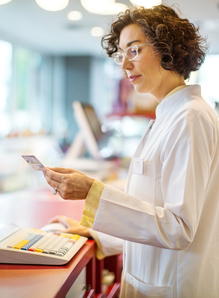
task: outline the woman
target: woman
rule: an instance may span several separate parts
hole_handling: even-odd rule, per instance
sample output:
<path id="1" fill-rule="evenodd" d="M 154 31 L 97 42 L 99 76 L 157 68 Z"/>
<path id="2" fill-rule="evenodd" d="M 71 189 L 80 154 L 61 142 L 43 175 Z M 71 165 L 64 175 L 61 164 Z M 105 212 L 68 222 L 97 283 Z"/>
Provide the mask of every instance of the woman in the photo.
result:
<path id="1" fill-rule="evenodd" d="M 156 110 L 156 121 L 151 121 L 145 132 L 135 153 L 131 164 L 124 193 L 114 189 L 73 170 L 56 168 L 45 170 L 45 176 L 50 186 L 56 189 L 63 199 L 86 199 L 81 224 L 87 227 L 125 240 L 124 245 L 124 256 L 121 297 L 135 297 L 214 298 L 219 295 L 219 251 L 218 247 L 219 239 L 219 182 L 219 124 L 216 114 L 201 96 L 201 86 L 187 86 L 184 81 L 189 78 L 190 72 L 198 69 L 204 60 L 206 49 L 204 41 L 199 35 L 198 30 L 186 19 L 180 18 L 172 8 L 162 5 L 150 9 L 134 8 L 119 15 L 118 19 L 112 24 L 110 34 L 103 38 L 103 46 L 107 52 L 122 68 L 137 91 L 141 93 L 150 93 L 155 96 L 159 104 Z"/>

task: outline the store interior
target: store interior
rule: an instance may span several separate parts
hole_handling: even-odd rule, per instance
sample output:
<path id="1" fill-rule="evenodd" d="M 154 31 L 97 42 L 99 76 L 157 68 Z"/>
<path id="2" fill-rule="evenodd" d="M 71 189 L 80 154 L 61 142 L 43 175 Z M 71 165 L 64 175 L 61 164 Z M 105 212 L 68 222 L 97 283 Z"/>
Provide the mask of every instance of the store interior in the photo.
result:
<path id="1" fill-rule="evenodd" d="M 36 1 L 16 0 L 0 5 L 0 47 L 1 51 L 0 90 L 1 97 L 0 110 L 0 165 L 0 193 L 15 191 L 19 189 L 45 187 L 45 182 L 41 174 L 33 171 L 21 158 L 22 154 L 32 154 L 37 156 L 45 166 L 69 165 L 83 170 L 77 161 L 73 163 L 72 149 L 77 142 L 80 129 L 74 114 L 73 102 L 80 102 L 89 104 L 93 107 L 101 129 L 105 133 L 110 135 L 104 157 L 93 156 L 86 143 L 79 157 L 89 160 L 97 160 L 100 164 L 107 160 L 112 152 L 120 159 L 120 163 L 126 168 L 141 136 L 148 122 L 154 117 L 157 104 L 156 100 L 149 94 L 137 94 L 118 66 L 106 55 L 101 47 L 101 37 L 106 34 L 110 23 L 115 16 L 116 9 L 125 9 L 134 5 L 130 1 L 112 2 L 110 7 L 115 5 L 114 10 L 101 11 L 100 7 L 94 11 L 94 6 L 88 11 L 85 3 L 79 1 L 67 1 L 66 7 L 60 10 L 53 11 L 40 7 Z M 204 2 L 199 10 L 194 7 L 199 6 L 199 1 L 181 1 L 176 3 L 185 16 L 193 20 L 195 24 L 199 25 L 201 33 L 208 37 L 209 51 L 204 63 L 199 71 L 191 75 L 188 84 L 196 83 L 201 85 L 203 96 L 217 112 L 219 99 L 217 90 L 216 73 L 219 64 L 218 23 L 219 9 L 216 1 Z M 173 5 L 173 1 L 167 0 L 164 4 Z M 70 11 L 74 17 L 69 19 Z"/>

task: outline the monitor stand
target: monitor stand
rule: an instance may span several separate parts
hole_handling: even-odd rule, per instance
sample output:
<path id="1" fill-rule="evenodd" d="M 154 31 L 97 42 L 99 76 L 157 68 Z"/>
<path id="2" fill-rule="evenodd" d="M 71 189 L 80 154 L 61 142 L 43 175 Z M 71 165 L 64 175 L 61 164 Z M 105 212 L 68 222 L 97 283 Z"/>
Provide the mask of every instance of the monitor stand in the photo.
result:
<path id="1" fill-rule="evenodd" d="M 79 131 L 73 141 L 71 145 L 67 151 L 65 155 L 65 159 L 75 159 L 83 156 L 86 152 L 86 147 L 84 141 L 82 132 Z"/>
<path id="2" fill-rule="evenodd" d="M 60 166 L 62 167 L 71 168 L 79 171 L 92 173 L 93 172 L 106 172 L 107 170 L 111 170 L 115 165 L 113 162 L 101 160 L 96 160 L 89 158 L 87 158 L 83 157 L 86 152 L 86 146 L 83 138 L 83 134 L 80 132 L 78 132 L 72 144 L 67 151 L 64 157 L 60 162 Z"/>

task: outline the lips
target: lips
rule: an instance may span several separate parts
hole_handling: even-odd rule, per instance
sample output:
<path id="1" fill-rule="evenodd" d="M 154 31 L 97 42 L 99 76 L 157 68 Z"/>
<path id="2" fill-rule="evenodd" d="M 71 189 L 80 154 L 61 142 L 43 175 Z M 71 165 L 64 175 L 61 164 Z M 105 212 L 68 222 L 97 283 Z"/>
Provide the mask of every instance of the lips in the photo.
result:
<path id="1" fill-rule="evenodd" d="M 140 77 L 140 75 L 133 75 L 129 76 L 129 79 L 131 83 L 135 81 L 136 79 Z"/>

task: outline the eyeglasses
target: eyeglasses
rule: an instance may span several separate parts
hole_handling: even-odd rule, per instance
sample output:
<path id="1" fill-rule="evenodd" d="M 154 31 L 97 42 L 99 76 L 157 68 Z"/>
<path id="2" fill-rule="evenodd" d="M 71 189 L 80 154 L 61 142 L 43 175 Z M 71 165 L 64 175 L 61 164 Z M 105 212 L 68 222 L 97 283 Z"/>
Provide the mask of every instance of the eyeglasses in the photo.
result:
<path id="1" fill-rule="evenodd" d="M 148 43 L 143 43 L 145 44 L 139 44 L 128 47 L 123 51 L 123 50 L 118 51 L 112 54 L 112 58 L 113 58 L 116 64 L 121 65 L 123 64 L 125 57 L 130 61 L 131 61 L 135 60 L 138 56 L 138 51 L 139 47 L 140 47 L 147 44 Z"/>

